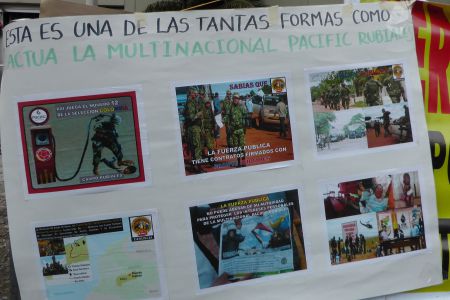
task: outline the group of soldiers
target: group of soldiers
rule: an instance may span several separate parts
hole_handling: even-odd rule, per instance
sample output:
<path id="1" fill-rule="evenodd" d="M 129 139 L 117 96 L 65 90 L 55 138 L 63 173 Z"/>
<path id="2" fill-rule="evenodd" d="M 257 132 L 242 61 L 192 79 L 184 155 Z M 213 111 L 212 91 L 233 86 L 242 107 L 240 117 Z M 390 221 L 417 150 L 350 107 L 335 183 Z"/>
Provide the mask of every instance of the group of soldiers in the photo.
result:
<path id="1" fill-rule="evenodd" d="M 380 97 L 380 92 L 385 85 L 386 91 L 390 98 L 393 103 L 399 103 L 402 97 L 404 101 L 407 101 L 405 91 L 402 85 L 400 80 L 396 80 L 393 76 L 392 70 L 389 70 L 389 76 L 383 81 L 383 85 L 372 76 L 369 76 L 368 80 L 364 87 L 364 92 L 363 92 L 367 106 L 371 106 L 382 105 L 382 101 Z"/>
<path id="2" fill-rule="evenodd" d="M 400 133 L 399 138 L 401 142 L 406 142 L 412 140 L 412 135 L 410 122 L 409 109 L 407 105 L 404 105 L 403 107 L 405 111 L 404 116 L 398 119 L 396 124 L 400 126 L 399 127 Z M 376 138 L 379 137 L 381 133 L 381 125 L 383 126 L 384 132 L 384 137 L 392 136 L 392 132 L 390 130 L 391 120 L 390 116 L 391 112 L 383 108 L 382 111 L 382 116 L 378 117 L 374 122 L 373 128 L 374 128 Z M 378 120 L 378 119 L 382 119 L 382 123 Z M 405 135 L 402 133 L 405 132 Z"/>
<path id="3" fill-rule="evenodd" d="M 363 93 L 366 105 L 371 106 L 382 105 L 383 103 L 381 97 L 381 90 L 386 86 L 386 91 L 393 103 L 399 103 L 402 99 L 407 102 L 405 91 L 400 80 L 395 79 L 391 69 L 389 72 L 389 76 L 381 83 L 371 75 L 368 77 L 368 81 L 365 83 Z M 321 96 L 322 100 L 322 105 L 333 110 L 340 110 L 342 105 L 343 109 L 350 109 L 351 92 L 348 86 L 343 83 L 340 85 L 335 82 L 328 91 L 324 92 Z"/>
<path id="4" fill-rule="evenodd" d="M 340 110 L 342 104 L 343 109 L 350 109 L 350 97 L 351 93 L 349 88 L 343 83 L 341 85 L 333 84 L 331 88 L 326 92 L 322 94 L 322 104 L 326 108 L 328 107 L 333 110 Z"/>
<path id="5" fill-rule="evenodd" d="M 356 234 L 354 239 L 351 235 L 347 235 L 345 240 L 343 240 L 339 237 L 337 241 L 334 236 L 330 241 L 331 255 L 331 259 L 333 264 L 339 264 L 342 257 L 345 253 L 347 260 L 349 262 L 356 258 L 356 254 L 363 254 L 367 253 L 365 236 L 362 234 Z"/>
<path id="6" fill-rule="evenodd" d="M 190 88 L 187 95 L 187 99 L 184 112 L 185 121 L 184 125 L 186 130 L 186 140 L 192 161 L 204 159 L 203 151 L 207 148 L 208 152 L 206 156 L 210 165 L 214 165 L 214 155 L 209 153 L 215 148 L 215 133 L 216 123 L 215 116 L 220 113 L 214 112 L 212 102 L 207 98 L 204 90 L 200 89 Z M 227 91 L 226 95 L 221 104 L 221 112 L 223 123 L 226 129 L 227 148 L 245 147 L 245 132 L 247 113 L 246 109 L 241 105 L 239 94 L 235 92 L 232 96 L 230 91 Z M 199 163 L 192 163 L 193 173 L 204 173 L 205 171 Z M 238 167 L 242 166 L 245 154 L 243 150 L 238 153 Z"/>
<path id="7" fill-rule="evenodd" d="M 245 136 L 247 124 L 247 111 L 245 107 L 241 105 L 239 92 L 232 95 L 230 90 L 227 90 L 226 95 L 222 103 L 222 119 L 226 129 L 227 148 L 238 147 L 245 147 Z"/>

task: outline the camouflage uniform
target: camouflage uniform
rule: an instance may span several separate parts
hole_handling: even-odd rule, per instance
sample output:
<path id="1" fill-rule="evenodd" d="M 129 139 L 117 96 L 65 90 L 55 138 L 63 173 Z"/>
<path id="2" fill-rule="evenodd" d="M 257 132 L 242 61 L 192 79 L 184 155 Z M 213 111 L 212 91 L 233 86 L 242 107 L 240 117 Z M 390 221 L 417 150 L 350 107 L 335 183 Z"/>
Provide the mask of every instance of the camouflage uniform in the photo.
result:
<path id="1" fill-rule="evenodd" d="M 231 95 L 228 95 L 230 91 L 227 91 L 227 95 L 224 99 L 222 103 L 223 107 L 222 108 L 222 117 L 224 125 L 225 125 L 226 133 L 227 147 L 231 147 L 232 143 L 231 136 L 232 136 L 229 124 L 229 119 L 230 111 L 232 106 L 232 102 Z"/>
<path id="2" fill-rule="evenodd" d="M 364 87 L 364 95 L 366 102 L 367 106 L 372 106 L 381 105 L 382 103 L 380 99 L 380 93 L 379 93 L 382 86 L 380 83 L 372 78 L 370 78 L 366 83 Z"/>
<path id="3" fill-rule="evenodd" d="M 389 129 L 390 123 L 390 112 L 385 110 L 386 109 L 382 109 L 383 117 L 382 115 L 383 120 L 384 136 L 384 137 L 391 136 L 392 134 Z"/>
<path id="4" fill-rule="evenodd" d="M 232 136 L 232 144 L 231 142 L 232 147 L 245 147 L 245 132 L 244 132 L 246 116 L 247 114 L 245 108 L 240 105 L 236 105 L 232 104 L 230 112 L 230 122 L 229 122 L 231 130 Z"/>
<path id="5" fill-rule="evenodd" d="M 395 80 L 393 76 L 388 77 L 384 82 L 385 87 L 386 85 L 386 90 L 393 103 L 398 103 L 400 102 L 400 98 L 402 95 L 405 101 L 406 101 L 404 94 L 404 89 L 399 80 Z"/>
<path id="6" fill-rule="evenodd" d="M 104 147 L 105 147 L 111 151 L 117 159 L 118 163 L 121 164 L 123 157 L 122 148 L 118 140 L 118 134 L 116 130 L 116 125 L 120 122 L 120 118 L 113 114 L 109 121 L 99 122 L 104 116 L 103 115 L 99 115 L 96 120 L 98 123 L 94 127 L 95 134 L 91 139 L 92 143 L 93 155 L 93 160 L 94 174 L 98 175 L 98 168 L 99 164 L 102 160 L 102 151 Z"/>
<path id="7" fill-rule="evenodd" d="M 229 125 L 231 133 L 231 147 L 245 147 L 245 130 L 246 120 L 247 114 L 246 109 L 237 102 L 233 102 L 230 109 L 229 120 Z M 242 159 L 238 158 L 238 167 L 242 166 L 241 165 L 241 160 Z M 238 152 L 240 154 L 244 153 L 243 150 Z M 234 97 L 238 97 L 239 96 L 235 94 Z"/>
<path id="8" fill-rule="evenodd" d="M 202 125 L 204 141 L 204 146 L 206 146 L 208 150 L 212 150 L 214 147 L 214 132 L 215 124 L 214 113 L 213 113 L 211 105 L 206 104 L 211 102 L 208 102 L 204 104 L 203 111 L 203 116 L 204 116 Z"/>
<path id="9" fill-rule="evenodd" d="M 338 86 L 334 85 L 333 86 L 330 92 L 330 97 L 332 105 L 332 109 L 339 110 L 340 110 L 340 103 L 339 105 L 340 99 L 340 92 Z"/>
<path id="10" fill-rule="evenodd" d="M 325 92 L 324 91 L 321 95 L 322 100 L 322 104 L 326 109 L 329 105 L 327 97 L 327 93 Z"/>
<path id="11" fill-rule="evenodd" d="M 193 99 L 189 97 L 186 103 L 185 111 L 185 115 L 187 130 L 187 138 L 192 159 L 196 160 L 202 158 L 202 145 L 203 145 L 201 137 L 202 131 L 201 127 L 203 119 L 203 105 L 198 98 Z M 200 111 L 202 114 L 200 115 Z"/>
<path id="12" fill-rule="evenodd" d="M 341 88 L 340 92 L 341 96 L 342 105 L 344 109 L 349 109 L 350 101 L 350 89 L 344 85 Z"/>

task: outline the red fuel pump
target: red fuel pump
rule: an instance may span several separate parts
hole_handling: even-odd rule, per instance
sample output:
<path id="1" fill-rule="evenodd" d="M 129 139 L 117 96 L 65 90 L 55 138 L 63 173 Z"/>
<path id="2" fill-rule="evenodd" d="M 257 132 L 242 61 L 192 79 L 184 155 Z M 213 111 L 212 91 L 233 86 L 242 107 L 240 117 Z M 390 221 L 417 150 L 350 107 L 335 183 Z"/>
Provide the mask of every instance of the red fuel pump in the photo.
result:
<path id="1" fill-rule="evenodd" d="M 38 184 L 45 184 L 57 181 L 56 180 L 55 167 L 55 153 L 53 153 L 55 148 L 53 143 L 51 126 L 46 125 L 44 126 L 36 126 L 30 128 L 32 142 L 33 154 L 35 165 L 36 176 Z"/>

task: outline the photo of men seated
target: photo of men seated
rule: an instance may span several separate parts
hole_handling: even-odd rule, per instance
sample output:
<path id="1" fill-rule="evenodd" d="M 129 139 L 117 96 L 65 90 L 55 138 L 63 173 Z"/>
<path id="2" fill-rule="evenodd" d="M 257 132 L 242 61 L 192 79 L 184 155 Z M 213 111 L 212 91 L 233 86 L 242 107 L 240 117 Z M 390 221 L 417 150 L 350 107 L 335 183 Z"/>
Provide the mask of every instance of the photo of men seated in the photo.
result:
<path id="1" fill-rule="evenodd" d="M 406 172 L 390 175 L 386 175 L 343 182 L 326 184 L 323 188 L 323 198 L 326 216 L 326 220 L 373 212 L 381 212 L 390 209 L 394 209 L 417 206 L 421 207 L 421 196 L 418 176 L 418 172 Z"/>
<path id="2" fill-rule="evenodd" d="M 38 244 L 40 257 L 65 254 L 65 249 L 64 242 L 63 238 L 56 238 L 54 239 L 38 240 Z"/>
<path id="3" fill-rule="evenodd" d="M 422 214 L 421 199 L 418 171 L 383 175 L 369 178 L 337 183 L 331 183 L 323 186 L 324 196 L 324 206 L 326 214 L 331 262 L 333 265 L 414 251 L 426 248 L 424 225 Z"/>

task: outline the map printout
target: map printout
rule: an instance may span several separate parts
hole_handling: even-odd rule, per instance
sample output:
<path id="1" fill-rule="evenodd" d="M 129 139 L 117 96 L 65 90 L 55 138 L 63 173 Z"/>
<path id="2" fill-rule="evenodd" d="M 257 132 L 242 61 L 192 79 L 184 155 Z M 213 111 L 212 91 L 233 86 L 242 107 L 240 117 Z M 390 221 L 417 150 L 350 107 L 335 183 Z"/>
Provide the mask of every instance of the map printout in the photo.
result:
<path id="1" fill-rule="evenodd" d="M 156 222 L 156 213 L 152 211 L 143 211 L 125 215 L 107 216 L 101 219 L 92 220 L 73 220 L 63 224 L 36 224 L 35 229 L 41 271 L 46 289 L 48 299 L 157 299 L 162 298 L 161 280 L 159 271 L 157 238 L 155 226 Z"/>

